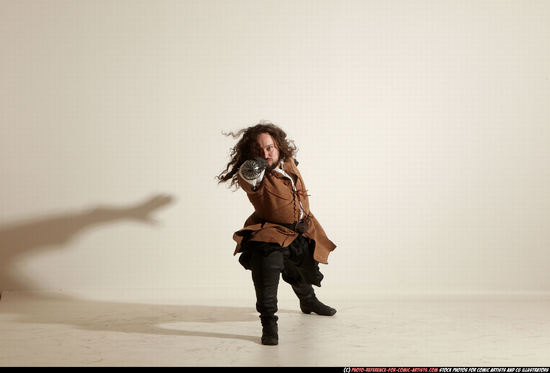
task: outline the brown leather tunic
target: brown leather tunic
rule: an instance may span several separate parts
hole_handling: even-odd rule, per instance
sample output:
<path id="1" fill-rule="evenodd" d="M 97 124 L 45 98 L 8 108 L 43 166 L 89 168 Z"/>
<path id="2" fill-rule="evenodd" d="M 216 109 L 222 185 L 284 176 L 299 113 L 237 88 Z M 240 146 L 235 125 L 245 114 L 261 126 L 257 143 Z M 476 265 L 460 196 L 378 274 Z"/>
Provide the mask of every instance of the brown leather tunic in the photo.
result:
<path id="1" fill-rule="evenodd" d="M 285 248 L 300 234 L 292 230 L 276 223 L 290 224 L 300 220 L 300 200 L 303 207 L 304 215 L 310 218 L 307 231 L 302 235 L 315 241 L 314 259 L 321 263 L 328 264 L 328 254 L 337 247 L 327 236 L 320 224 L 310 211 L 308 197 L 305 185 L 293 159 L 284 160 L 283 169 L 295 179 L 296 193 L 292 188 L 292 182 L 286 177 L 276 171 L 266 172 L 262 181 L 255 192 L 252 186 L 238 175 L 238 181 L 240 186 L 246 193 L 256 211 L 245 221 L 244 228 L 234 233 L 233 238 L 237 243 L 234 255 L 240 252 L 242 240 L 247 235 L 251 241 L 274 242 Z"/>

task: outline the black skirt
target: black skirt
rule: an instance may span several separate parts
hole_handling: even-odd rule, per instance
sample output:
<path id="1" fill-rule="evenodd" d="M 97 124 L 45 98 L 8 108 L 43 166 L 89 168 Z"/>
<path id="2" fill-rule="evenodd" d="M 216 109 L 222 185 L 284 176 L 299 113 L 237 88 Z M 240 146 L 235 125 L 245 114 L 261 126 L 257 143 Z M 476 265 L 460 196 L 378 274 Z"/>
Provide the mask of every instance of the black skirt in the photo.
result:
<path id="1" fill-rule="evenodd" d="M 253 253 L 267 256 L 276 250 L 282 251 L 284 259 L 284 269 L 282 273 L 283 280 L 292 285 L 298 285 L 304 282 L 320 287 L 323 276 L 319 269 L 319 263 L 313 259 L 313 254 L 315 246 L 315 241 L 305 237 L 300 234 L 288 247 L 282 247 L 276 243 L 255 241 L 251 241 L 245 237 L 241 245 L 241 253 L 239 259 L 240 264 L 247 270 L 251 270 L 251 258 Z"/>

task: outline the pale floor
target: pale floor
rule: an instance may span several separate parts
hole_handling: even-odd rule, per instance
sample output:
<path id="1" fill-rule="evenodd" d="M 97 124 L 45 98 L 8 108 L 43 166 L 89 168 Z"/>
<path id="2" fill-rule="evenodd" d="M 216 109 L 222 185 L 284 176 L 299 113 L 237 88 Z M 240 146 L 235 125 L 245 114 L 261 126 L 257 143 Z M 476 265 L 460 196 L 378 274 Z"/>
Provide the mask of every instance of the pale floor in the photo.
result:
<path id="1" fill-rule="evenodd" d="M 264 346 L 260 344 L 260 323 L 250 299 L 219 302 L 197 301 L 135 303 L 76 299 L 71 297 L 46 294 L 5 293 L 0 301 L 0 366 L 338 366 L 412 366 L 417 367 L 440 366 L 550 366 L 550 300 L 533 297 L 513 298 L 464 298 L 350 299 L 327 302 L 339 310 L 334 317 L 306 315 L 299 312 L 295 299 L 281 299 L 279 306 L 279 346 Z"/>

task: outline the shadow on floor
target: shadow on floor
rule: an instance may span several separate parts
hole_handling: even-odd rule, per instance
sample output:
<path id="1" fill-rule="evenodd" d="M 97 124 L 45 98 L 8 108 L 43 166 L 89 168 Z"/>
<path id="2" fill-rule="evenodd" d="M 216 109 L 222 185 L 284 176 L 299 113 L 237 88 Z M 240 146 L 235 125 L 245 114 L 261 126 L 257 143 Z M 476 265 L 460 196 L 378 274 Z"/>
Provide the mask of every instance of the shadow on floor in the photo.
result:
<path id="1" fill-rule="evenodd" d="M 78 299 L 67 296 L 46 294 L 20 295 L 16 293 L 5 293 L 0 303 L 0 314 L 12 314 L 17 317 L 13 321 L 23 323 L 57 324 L 73 326 L 81 330 L 104 331 L 127 333 L 205 337 L 239 339 L 260 343 L 260 336 L 254 336 L 213 332 L 172 329 L 160 326 L 164 324 L 189 322 L 194 323 L 247 322 L 257 322 L 260 334 L 260 322 L 255 308 L 191 305 L 172 305 L 131 303 Z"/>

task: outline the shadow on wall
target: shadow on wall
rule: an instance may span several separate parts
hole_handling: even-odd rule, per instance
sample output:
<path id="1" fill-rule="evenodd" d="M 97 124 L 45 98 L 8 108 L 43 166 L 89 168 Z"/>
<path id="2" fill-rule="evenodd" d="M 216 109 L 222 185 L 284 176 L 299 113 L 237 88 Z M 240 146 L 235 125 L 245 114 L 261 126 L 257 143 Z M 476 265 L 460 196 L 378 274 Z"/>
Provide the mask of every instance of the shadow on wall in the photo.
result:
<path id="1" fill-rule="evenodd" d="M 219 332 L 217 326 L 211 327 L 212 323 L 259 321 L 254 308 L 192 305 L 173 305 L 130 303 L 78 299 L 69 295 L 46 292 L 12 292 L 8 290 L 37 290 L 38 286 L 33 280 L 16 271 L 14 264 L 24 256 L 38 254 L 46 250 L 57 249 L 66 245 L 77 235 L 94 226 L 124 220 L 130 220 L 150 224 L 155 224 L 152 214 L 159 209 L 171 203 L 173 198 L 167 195 L 158 195 L 136 205 L 127 207 L 97 207 L 84 213 L 70 213 L 29 220 L 0 227 L 0 295 L 6 290 L 0 302 L 0 313 L 17 315 L 16 321 L 20 323 L 65 324 L 84 330 L 169 335 L 240 339 L 260 344 L 260 338 L 256 336 Z M 192 325 L 194 330 L 189 330 L 188 323 L 199 323 L 203 325 Z"/>
<path id="2" fill-rule="evenodd" d="M 147 224 L 157 224 L 152 215 L 155 211 L 173 202 L 172 196 L 162 194 L 154 196 L 143 202 L 127 207 L 120 207 L 100 206 L 84 212 L 68 213 L 28 220 L 7 225 L 0 226 L 0 293 L 4 290 L 31 290 L 40 287 L 30 278 L 17 272 L 16 262 L 25 256 L 33 255 L 46 250 L 58 249 L 69 243 L 75 236 L 95 226 L 126 220 L 141 222 Z"/>

